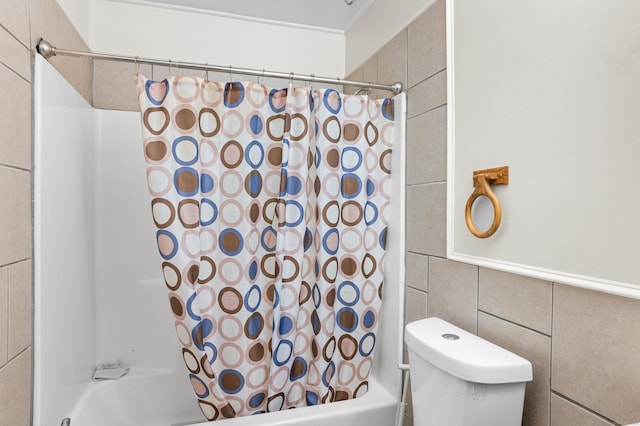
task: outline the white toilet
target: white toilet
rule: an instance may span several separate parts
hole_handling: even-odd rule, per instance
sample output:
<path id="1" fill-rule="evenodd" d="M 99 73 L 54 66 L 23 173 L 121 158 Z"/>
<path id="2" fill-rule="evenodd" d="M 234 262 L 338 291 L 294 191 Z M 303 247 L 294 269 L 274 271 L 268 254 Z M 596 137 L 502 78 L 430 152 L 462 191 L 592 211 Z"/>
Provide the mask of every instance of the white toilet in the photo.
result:
<path id="1" fill-rule="evenodd" d="M 413 406 L 413 426 L 521 426 L 524 399 L 525 383 L 532 380 L 532 367 L 530 361 L 435 317 L 409 323 L 406 327 L 405 339 L 409 350 L 410 371 Z"/>

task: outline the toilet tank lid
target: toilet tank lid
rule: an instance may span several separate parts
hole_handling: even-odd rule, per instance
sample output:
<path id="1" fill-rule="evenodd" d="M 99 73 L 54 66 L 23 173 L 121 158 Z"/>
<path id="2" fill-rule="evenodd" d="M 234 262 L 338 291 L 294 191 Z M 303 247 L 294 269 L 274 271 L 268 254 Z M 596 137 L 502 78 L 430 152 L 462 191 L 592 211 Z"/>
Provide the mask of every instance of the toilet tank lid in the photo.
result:
<path id="1" fill-rule="evenodd" d="M 444 371 L 463 380 L 478 383 L 491 384 L 524 382 L 532 380 L 532 367 L 529 361 L 477 336 L 446 322 L 439 318 L 434 317 L 408 323 L 405 330 L 405 338 L 407 346 L 419 356 Z"/>

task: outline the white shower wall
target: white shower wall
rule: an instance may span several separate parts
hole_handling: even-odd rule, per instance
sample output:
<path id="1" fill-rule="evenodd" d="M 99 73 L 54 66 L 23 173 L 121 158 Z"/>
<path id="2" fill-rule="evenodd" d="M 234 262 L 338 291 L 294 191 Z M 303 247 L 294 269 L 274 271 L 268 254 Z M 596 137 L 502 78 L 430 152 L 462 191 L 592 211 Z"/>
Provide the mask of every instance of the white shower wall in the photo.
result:
<path id="1" fill-rule="evenodd" d="M 145 166 L 141 150 L 139 113 L 93 109 L 44 59 L 36 57 L 36 115 L 34 184 L 35 282 L 35 379 L 34 425 L 57 425 L 68 414 L 88 384 L 97 363 L 117 360 L 147 369 L 183 370 L 163 282 L 150 211 L 150 200 L 146 187 Z"/>
<path id="2" fill-rule="evenodd" d="M 150 199 L 146 186 L 145 165 L 142 153 L 140 121 L 139 113 L 126 111 L 95 110 L 96 120 L 95 142 L 96 146 L 95 181 L 96 224 L 95 228 L 96 354 L 98 362 L 120 359 L 130 365 L 143 366 L 147 368 L 174 368 L 180 363 L 178 346 L 174 334 L 172 317 L 169 313 L 167 294 L 161 274 L 160 259 L 155 241 L 155 231 L 151 216 Z"/>
<path id="3" fill-rule="evenodd" d="M 38 56 L 36 60 L 34 204 L 35 218 L 35 372 L 34 426 L 60 425 L 61 420 L 69 415 L 89 386 L 93 370 L 98 363 L 119 360 L 137 369 L 185 373 L 185 369 L 175 331 L 162 275 L 150 205 L 151 197 L 147 191 L 139 112 L 92 109 L 77 93 L 45 60 Z M 399 219 L 391 222 L 389 229 L 389 248 L 385 264 L 384 307 L 374 365 L 375 379 L 387 392 L 397 396 L 400 386 L 400 375 L 396 367 L 402 358 L 402 327 L 404 268 L 404 201 L 404 137 L 404 126 L 394 142 L 393 171 L 393 195 Z M 395 109 L 404 123 L 406 99 L 399 95 Z M 183 374 L 185 389 L 190 388 L 188 374 Z"/>
<path id="4" fill-rule="evenodd" d="M 34 425 L 58 424 L 66 411 L 84 391 L 86 378 L 90 376 L 95 363 L 94 274 L 94 179 L 93 175 L 94 155 L 93 133 L 94 127 L 94 110 L 46 61 L 37 56 L 34 87 L 35 117 L 34 174 L 34 366 Z"/>

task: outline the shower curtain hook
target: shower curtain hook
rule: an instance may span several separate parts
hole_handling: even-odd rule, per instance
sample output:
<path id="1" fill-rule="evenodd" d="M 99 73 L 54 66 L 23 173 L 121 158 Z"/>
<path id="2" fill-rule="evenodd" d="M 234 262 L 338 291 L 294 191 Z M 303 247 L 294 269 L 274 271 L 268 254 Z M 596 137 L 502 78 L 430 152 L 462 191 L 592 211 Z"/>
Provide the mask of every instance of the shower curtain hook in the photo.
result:
<path id="1" fill-rule="evenodd" d="M 203 64 L 205 65 L 205 80 L 208 81 L 209 81 L 209 70 L 208 63 Z"/>
<path id="2" fill-rule="evenodd" d="M 229 82 L 232 82 L 233 79 L 232 74 L 232 67 L 233 66 L 229 65 Z"/>
<path id="3" fill-rule="evenodd" d="M 171 79 L 173 78 L 172 69 L 172 62 L 170 58 L 168 61 L 169 75 Z"/>
<path id="4" fill-rule="evenodd" d="M 139 57 L 137 54 L 135 57 L 136 71 L 136 73 L 139 74 L 140 72 L 140 63 L 138 61 Z"/>

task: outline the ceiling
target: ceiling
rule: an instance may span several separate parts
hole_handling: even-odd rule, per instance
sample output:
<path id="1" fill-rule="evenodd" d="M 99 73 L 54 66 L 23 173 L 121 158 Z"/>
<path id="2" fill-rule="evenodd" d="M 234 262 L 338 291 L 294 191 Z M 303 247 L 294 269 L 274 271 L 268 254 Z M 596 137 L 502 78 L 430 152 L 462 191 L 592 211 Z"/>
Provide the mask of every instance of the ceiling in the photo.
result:
<path id="1" fill-rule="evenodd" d="M 280 25 L 311 28 L 323 31 L 339 33 L 345 33 L 371 5 L 376 0 L 114 0 L 122 2 L 185 10 L 247 20 L 274 23 Z"/>

